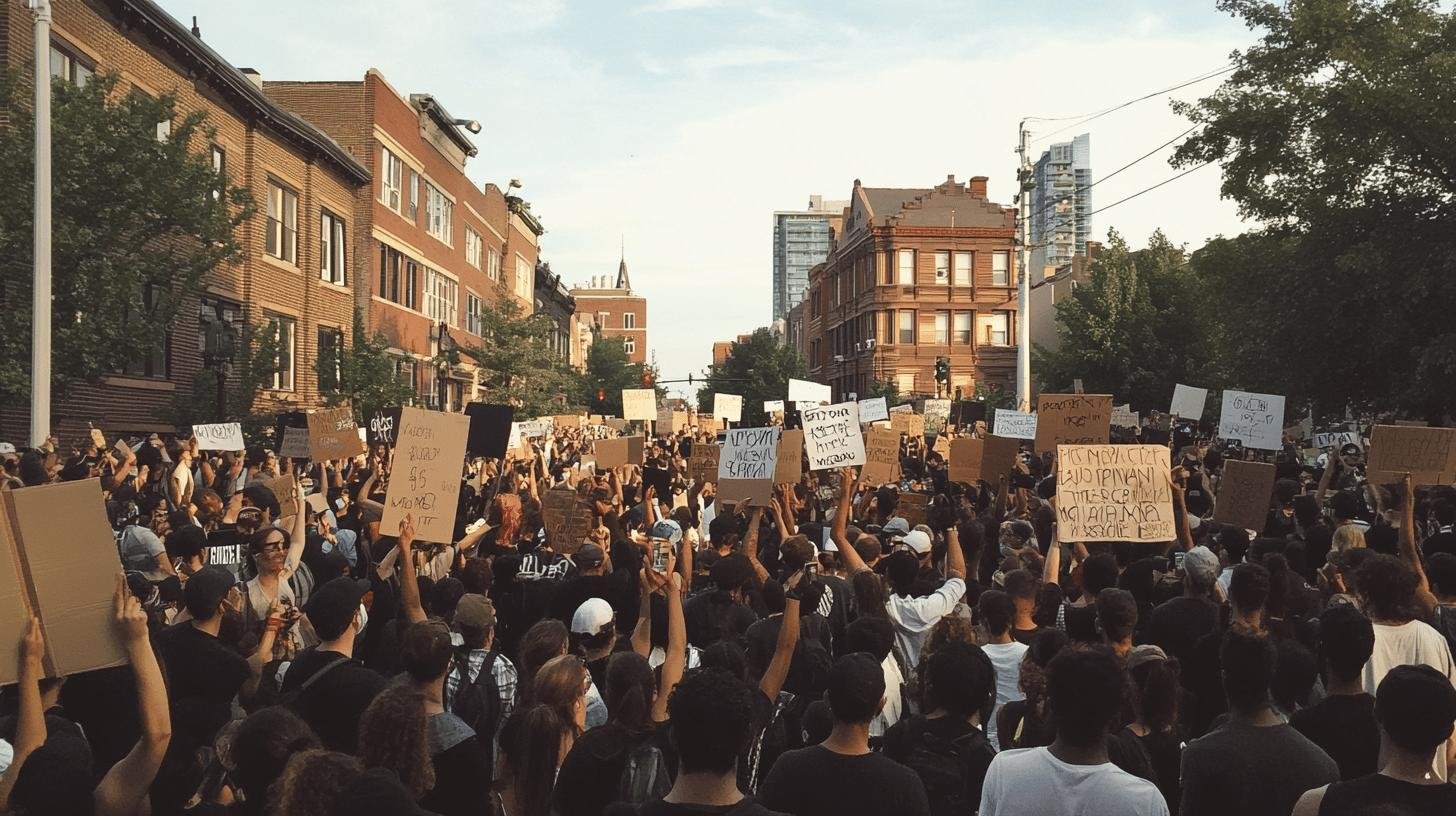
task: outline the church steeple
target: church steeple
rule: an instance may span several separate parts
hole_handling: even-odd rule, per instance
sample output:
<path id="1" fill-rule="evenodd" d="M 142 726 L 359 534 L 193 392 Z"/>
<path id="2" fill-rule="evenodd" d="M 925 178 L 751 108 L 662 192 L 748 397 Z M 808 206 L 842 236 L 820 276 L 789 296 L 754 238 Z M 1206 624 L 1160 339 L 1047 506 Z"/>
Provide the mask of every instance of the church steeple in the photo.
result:
<path id="1" fill-rule="evenodd" d="M 625 262 L 625 246 L 623 241 L 621 252 L 621 258 L 615 288 L 627 290 L 631 289 L 629 276 L 627 266 Z"/>

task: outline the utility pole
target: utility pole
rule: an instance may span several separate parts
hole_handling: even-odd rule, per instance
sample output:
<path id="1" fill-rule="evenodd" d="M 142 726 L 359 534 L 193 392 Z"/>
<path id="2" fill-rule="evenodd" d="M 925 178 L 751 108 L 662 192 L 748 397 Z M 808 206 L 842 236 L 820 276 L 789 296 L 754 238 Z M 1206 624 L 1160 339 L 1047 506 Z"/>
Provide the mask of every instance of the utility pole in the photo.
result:
<path id="1" fill-rule="evenodd" d="M 51 175 L 51 79 L 49 67 L 51 16 L 50 0 L 31 0 L 34 17 L 34 134 L 34 174 L 32 371 L 30 433 L 32 445 L 39 448 L 50 435 L 52 308 L 51 252 L 52 226 Z"/>
<path id="2" fill-rule="evenodd" d="M 1024 119 L 1019 126 L 1019 141 L 1017 151 L 1020 161 L 1017 175 L 1019 184 L 1017 202 L 1019 206 L 1018 299 L 1017 322 L 1017 400 L 1019 410 L 1030 410 L 1031 400 L 1030 345 L 1030 319 L 1029 315 L 1030 283 L 1029 269 L 1030 261 L 1030 232 L 1031 192 L 1034 186 L 1028 150 L 1029 134 Z"/>

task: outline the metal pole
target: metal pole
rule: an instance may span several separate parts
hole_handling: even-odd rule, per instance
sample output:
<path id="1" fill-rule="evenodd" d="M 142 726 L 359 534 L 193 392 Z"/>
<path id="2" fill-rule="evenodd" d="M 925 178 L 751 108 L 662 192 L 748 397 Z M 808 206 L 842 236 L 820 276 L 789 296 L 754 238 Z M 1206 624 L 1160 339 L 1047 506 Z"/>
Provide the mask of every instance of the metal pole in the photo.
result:
<path id="1" fill-rule="evenodd" d="M 1019 190 L 1018 197 L 1020 226 L 1019 235 L 1018 270 L 1019 274 L 1017 322 L 1017 394 L 1018 408 L 1029 411 L 1031 392 L 1030 350 L 1030 269 L 1030 230 L 1031 194 L 1033 183 L 1028 151 L 1029 134 L 1024 119 L 1019 128 L 1019 142 L 1017 152 L 1021 161 L 1018 172 Z"/>
<path id="2" fill-rule="evenodd" d="M 52 216 L 51 189 L 51 80 L 49 66 L 51 15 L 50 0 L 32 0 L 34 15 L 34 113 L 35 127 L 34 170 L 33 263 L 32 380 L 30 430 L 32 445 L 38 447 L 46 442 L 51 430 L 50 408 L 52 339 L 51 318 L 52 300 L 51 261 Z"/>

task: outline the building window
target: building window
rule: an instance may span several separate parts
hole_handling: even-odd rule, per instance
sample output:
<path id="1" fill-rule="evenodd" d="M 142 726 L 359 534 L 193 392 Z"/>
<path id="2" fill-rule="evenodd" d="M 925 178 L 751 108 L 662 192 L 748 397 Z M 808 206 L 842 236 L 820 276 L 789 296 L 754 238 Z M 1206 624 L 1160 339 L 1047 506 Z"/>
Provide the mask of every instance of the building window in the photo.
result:
<path id="1" fill-rule="evenodd" d="M 635 313 L 629 312 L 623 313 L 623 329 L 635 329 L 636 327 Z"/>
<path id="2" fill-rule="evenodd" d="M 973 265 L 973 253 L 967 252 L 955 252 L 954 257 L 954 275 L 953 286 L 971 286 L 973 279 L 972 275 Z"/>
<path id="3" fill-rule="evenodd" d="M 94 66 L 68 45 L 52 41 L 49 54 L 49 73 L 52 78 L 59 78 L 80 86 L 85 86 L 95 74 Z"/>
<path id="4" fill-rule="evenodd" d="M 893 284 L 897 282 L 902 285 L 912 285 L 916 283 L 915 272 L 915 261 L 916 251 L 912 249 L 900 249 L 897 254 L 897 271 L 896 280 L 889 281 Z"/>
<path id="5" fill-rule="evenodd" d="M 981 344 L 992 346 L 1005 346 L 1009 344 L 1009 312 L 994 312 L 990 314 L 979 315 L 978 320 Z"/>
<path id="6" fill-rule="evenodd" d="M 1009 285 L 1009 258 L 1010 256 L 1008 251 L 995 251 L 992 256 L 992 285 L 999 286 L 1005 286 Z"/>
<path id="7" fill-rule="evenodd" d="M 168 349 L 171 338 L 165 334 L 150 347 L 136 349 L 133 355 L 123 368 L 122 373 L 130 376 L 160 379 L 165 379 L 167 375 Z M 164 294 L 158 287 L 148 284 L 143 287 L 141 295 L 126 311 L 126 319 L 149 323 L 154 320 L 154 315 Z"/>
<path id="8" fill-rule="evenodd" d="M 401 213 L 403 164 L 400 158 L 393 153 L 387 148 L 381 148 L 381 165 L 380 180 L 381 184 L 380 201 L 387 207 L 397 213 Z"/>
<path id="9" fill-rule="evenodd" d="M 228 183 L 227 173 L 226 154 L 225 149 L 217 145 L 211 145 L 211 160 L 213 169 L 217 177 L 216 186 L 213 192 L 214 200 L 221 200 Z"/>
<path id="10" fill-rule="evenodd" d="M 317 354 L 315 363 L 318 376 L 318 389 L 320 393 L 333 393 L 338 391 L 341 380 L 341 357 L 343 349 L 342 332 L 338 329 L 320 326 L 318 330 Z"/>
<path id="11" fill-rule="evenodd" d="M 214 324 L 222 323 L 231 328 L 234 333 L 234 353 L 236 357 L 242 322 L 241 308 L 239 304 L 211 296 L 205 295 L 198 298 L 198 321 L 197 348 L 199 355 L 205 353 L 207 348 L 207 337 Z"/>
<path id="12" fill-rule="evenodd" d="M 937 311 L 934 317 L 934 343 L 937 345 L 949 345 L 950 341 L 950 322 L 951 316 L 949 311 Z"/>
<path id="13" fill-rule="evenodd" d="M 970 345 L 972 342 L 972 314 L 969 312 L 957 312 L 954 316 L 954 342 L 958 345 Z"/>
<path id="14" fill-rule="evenodd" d="M 428 267 L 424 269 L 425 288 L 425 314 L 436 322 L 444 322 L 453 327 L 458 325 L 458 282 L 437 270 Z"/>
<path id="15" fill-rule="evenodd" d="M 277 315 L 268 315 L 270 330 L 273 334 L 278 347 L 278 353 L 275 370 L 272 375 L 271 389 L 282 391 L 293 391 L 295 387 L 294 376 L 296 357 L 295 351 L 296 329 L 296 322 L 293 318 Z"/>
<path id="16" fill-rule="evenodd" d="M 156 137 L 158 142 L 164 142 L 170 137 L 172 129 L 172 122 L 169 118 L 156 123 Z"/>
<path id="17" fill-rule="evenodd" d="M 947 284 L 950 280 L 950 269 L 951 253 L 947 251 L 937 251 L 935 254 L 935 280 L 937 284 Z"/>
<path id="18" fill-rule="evenodd" d="M 327 210 L 323 210 L 321 216 L 320 239 L 321 280 L 342 286 L 347 284 L 346 265 L 346 235 L 345 222 L 338 216 Z"/>
<path id="19" fill-rule="evenodd" d="M 516 259 L 516 267 L 515 292 L 518 297 L 528 302 L 531 300 L 533 288 L 532 268 L 526 260 L 518 255 Z"/>
<path id="20" fill-rule="evenodd" d="M 418 383 L 416 371 L 416 364 L 415 360 L 407 358 L 399 358 L 395 364 L 395 370 L 396 378 L 404 383 L 417 393 L 418 391 Z"/>
<path id="21" fill-rule="evenodd" d="M 417 308 L 416 278 L 418 265 L 393 247 L 380 243 L 380 271 L 378 295 L 387 300 L 411 309 Z"/>
<path id="22" fill-rule="evenodd" d="M 407 215 L 411 222 L 417 222 L 419 205 L 419 191 L 420 187 L 419 174 L 412 168 L 409 172 L 409 187 L 407 197 L 408 204 Z"/>
<path id="23" fill-rule="evenodd" d="M 609 312 L 598 311 L 596 314 L 597 319 L 596 324 L 599 328 L 604 329 L 609 328 Z"/>
<path id="24" fill-rule="evenodd" d="M 293 264 L 297 264 L 297 192 L 270 178 L 268 184 L 266 254 Z"/>
<path id="25" fill-rule="evenodd" d="M 634 354 L 636 350 L 635 339 L 631 337 L 626 337 L 623 342 L 625 352 L 629 355 Z"/>
<path id="26" fill-rule="evenodd" d="M 502 258 L 501 253 L 493 249 L 487 250 L 487 276 L 493 280 L 500 280 L 500 275 Z"/>
<path id="27" fill-rule="evenodd" d="M 482 299 L 473 293 L 467 293 L 466 320 L 466 330 L 470 333 L 480 336 L 484 336 L 484 307 Z"/>
<path id="28" fill-rule="evenodd" d="M 464 230 L 465 234 L 465 253 L 467 262 L 476 269 L 481 269 L 482 240 L 480 234 L 471 227 L 467 225 Z"/>
<path id="29" fill-rule="evenodd" d="M 447 244 L 452 243 L 453 203 L 442 192 L 429 182 L 425 182 L 426 200 L 427 231 L 430 235 Z"/>
<path id="30" fill-rule="evenodd" d="M 915 345 L 915 328 L 916 314 L 914 310 L 901 310 L 897 312 L 898 318 L 898 343 L 906 345 Z"/>

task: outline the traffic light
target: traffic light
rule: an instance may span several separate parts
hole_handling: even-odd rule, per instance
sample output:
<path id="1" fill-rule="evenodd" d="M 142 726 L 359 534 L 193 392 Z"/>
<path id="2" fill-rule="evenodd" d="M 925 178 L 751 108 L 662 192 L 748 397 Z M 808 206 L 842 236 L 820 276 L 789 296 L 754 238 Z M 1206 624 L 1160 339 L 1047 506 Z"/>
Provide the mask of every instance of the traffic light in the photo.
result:
<path id="1" fill-rule="evenodd" d="M 605 393 L 604 389 L 598 388 L 595 395 L 597 403 L 605 403 Z"/>
<path id="2" fill-rule="evenodd" d="M 943 383 L 950 382 L 950 363 L 949 358 L 941 356 L 936 358 L 935 367 L 935 381 Z"/>

